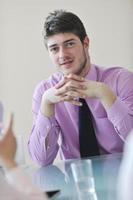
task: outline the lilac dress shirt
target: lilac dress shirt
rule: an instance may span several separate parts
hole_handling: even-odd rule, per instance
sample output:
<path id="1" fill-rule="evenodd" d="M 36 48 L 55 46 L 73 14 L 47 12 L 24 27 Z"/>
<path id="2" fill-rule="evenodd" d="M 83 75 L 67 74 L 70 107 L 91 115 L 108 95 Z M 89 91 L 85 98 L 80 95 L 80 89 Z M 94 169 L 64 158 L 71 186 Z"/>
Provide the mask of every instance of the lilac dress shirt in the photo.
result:
<path id="1" fill-rule="evenodd" d="M 51 164 L 54 160 L 57 154 L 59 149 L 62 159 L 67 159 L 80 158 L 79 145 L 78 120 L 78 106 L 72 104 L 68 102 L 61 102 L 55 105 L 55 116 L 49 117 L 45 117 L 40 111 L 41 98 L 45 91 L 51 87 L 54 87 L 61 79 L 63 75 L 59 72 L 54 74 L 46 80 L 38 84 L 35 90 L 33 97 L 32 107 L 33 117 L 33 125 L 31 133 L 29 138 L 28 147 L 30 155 L 33 160 L 40 165 L 46 165 Z M 103 82 L 109 86 L 113 90 L 117 97 L 117 98 L 113 105 L 106 111 L 99 99 L 93 98 L 86 98 L 87 103 L 89 106 L 94 118 L 94 126 L 96 135 L 99 145 L 100 153 L 103 154 L 122 152 L 124 142 L 128 134 L 133 127 L 133 73 L 125 69 L 118 67 L 103 68 L 95 65 L 91 65 L 91 69 L 85 78 L 88 80 L 92 80 L 96 81 Z M 49 133 L 49 144 L 46 150 L 45 143 L 45 138 Z M 60 135 L 60 144 L 58 144 L 58 139 Z"/>

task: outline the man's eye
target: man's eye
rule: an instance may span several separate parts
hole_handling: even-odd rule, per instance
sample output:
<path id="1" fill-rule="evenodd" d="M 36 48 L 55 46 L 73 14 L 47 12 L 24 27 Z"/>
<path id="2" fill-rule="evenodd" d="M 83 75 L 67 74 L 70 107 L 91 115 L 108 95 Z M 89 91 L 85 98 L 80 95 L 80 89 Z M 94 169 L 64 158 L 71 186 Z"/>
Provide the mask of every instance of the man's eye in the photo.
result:
<path id="1" fill-rule="evenodd" d="M 73 42 L 68 42 L 70 43 L 66 43 L 67 48 L 68 47 L 70 47 L 74 46 L 75 43 Z"/>
<path id="2" fill-rule="evenodd" d="M 54 47 L 49 50 L 54 53 L 58 51 L 58 47 Z"/>

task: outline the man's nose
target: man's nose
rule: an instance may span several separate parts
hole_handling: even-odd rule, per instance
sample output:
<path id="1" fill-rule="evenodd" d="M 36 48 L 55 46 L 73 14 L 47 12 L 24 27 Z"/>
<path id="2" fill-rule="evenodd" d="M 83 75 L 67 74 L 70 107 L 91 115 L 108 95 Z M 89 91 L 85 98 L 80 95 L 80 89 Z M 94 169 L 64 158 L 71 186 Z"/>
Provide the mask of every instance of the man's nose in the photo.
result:
<path id="1" fill-rule="evenodd" d="M 60 47 L 59 52 L 59 58 L 64 58 L 66 54 L 66 51 L 64 47 Z"/>

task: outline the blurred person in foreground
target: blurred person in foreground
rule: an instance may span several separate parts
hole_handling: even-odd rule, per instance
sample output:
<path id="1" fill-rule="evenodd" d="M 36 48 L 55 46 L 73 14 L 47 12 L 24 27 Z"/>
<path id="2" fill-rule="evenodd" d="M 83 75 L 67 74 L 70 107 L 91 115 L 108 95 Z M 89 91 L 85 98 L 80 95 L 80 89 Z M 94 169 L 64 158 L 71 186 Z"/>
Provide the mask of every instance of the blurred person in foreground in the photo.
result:
<path id="1" fill-rule="evenodd" d="M 126 142 L 125 142 L 123 158 L 122 157 L 122 162 L 120 168 L 118 179 L 117 191 L 118 193 L 118 200 L 133 200 L 133 129 L 127 138 Z"/>
<path id="2" fill-rule="evenodd" d="M 6 199 L 7 200 L 8 198 L 11 200 L 11 199 L 15 200 L 15 199 L 19 200 L 23 199 L 30 200 L 46 200 L 48 199 L 43 192 L 34 185 L 21 168 L 17 164 L 14 159 L 15 159 L 15 155 L 17 147 L 16 139 L 12 128 L 13 124 L 13 115 L 11 115 L 9 123 L 7 127 L 3 131 L 2 137 L 0 139 L 0 159 L 4 168 L 5 173 L 5 177 L 1 171 L 0 176 L 0 195 L 2 200 Z"/>

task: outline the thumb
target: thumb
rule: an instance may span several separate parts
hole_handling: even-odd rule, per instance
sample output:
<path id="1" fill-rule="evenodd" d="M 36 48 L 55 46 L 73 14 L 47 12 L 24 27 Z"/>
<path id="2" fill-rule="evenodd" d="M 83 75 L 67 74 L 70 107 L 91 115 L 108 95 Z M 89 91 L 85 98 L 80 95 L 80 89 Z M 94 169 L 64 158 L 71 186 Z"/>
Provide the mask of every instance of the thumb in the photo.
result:
<path id="1" fill-rule="evenodd" d="M 9 129 L 12 129 L 13 127 L 14 118 L 14 114 L 12 112 L 10 115 L 8 126 Z"/>

